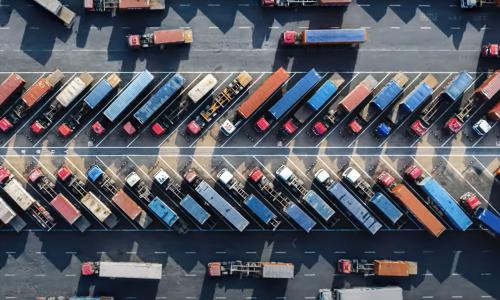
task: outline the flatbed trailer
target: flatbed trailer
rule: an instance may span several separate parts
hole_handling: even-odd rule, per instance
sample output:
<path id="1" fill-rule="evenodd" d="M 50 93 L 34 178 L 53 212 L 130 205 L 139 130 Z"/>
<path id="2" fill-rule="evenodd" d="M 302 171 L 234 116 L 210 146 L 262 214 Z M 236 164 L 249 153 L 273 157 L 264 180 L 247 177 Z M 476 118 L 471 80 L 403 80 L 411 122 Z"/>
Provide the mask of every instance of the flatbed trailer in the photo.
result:
<path id="1" fill-rule="evenodd" d="M 343 45 L 358 45 L 367 41 L 368 37 L 368 31 L 364 28 L 358 28 L 354 29 L 317 29 L 315 30 L 311 29 L 300 31 L 285 31 L 282 35 L 281 41 L 283 45 L 308 46 Z"/>
<path id="2" fill-rule="evenodd" d="M 236 275 L 242 277 L 254 277 L 266 279 L 294 279 L 294 266 L 292 263 L 272 262 L 253 262 L 231 261 L 226 262 L 210 262 L 208 265 L 208 273 L 210 277 L 216 277 Z"/>
<path id="3" fill-rule="evenodd" d="M 49 231 L 56 225 L 56 221 L 49 211 L 30 195 L 23 186 L 12 174 L 6 167 L 0 166 L 0 184 L 5 193 L 16 203 L 21 210 L 26 212 L 43 228 Z"/>
<path id="4" fill-rule="evenodd" d="M 83 216 L 79 209 L 72 204 L 63 194 L 56 192 L 55 187 L 55 183 L 48 178 L 38 166 L 29 172 L 28 178 L 29 182 L 36 186 L 41 193 L 58 213 L 72 226 L 73 226 L 81 232 L 85 232 L 91 225 L 85 216 Z"/>
<path id="5" fill-rule="evenodd" d="M 308 233 L 316 226 L 316 222 L 307 214 L 296 204 L 290 200 L 280 192 L 276 190 L 273 184 L 264 174 L 259 168 L 255 168 L 250 171 L 249 176 L 249 181 L 252 183 L 271 199 L 272 202 L 279 206 L 281 210 L 305 231 Z"/>
<path id="6" fill-rule="evenodd" d="M 305 7 L 314 6 L 329 7 L 334 6 L 334 7 L 338 6 L 343 7 L 348 6 L 353 0 L 260 0 L 262 7 L 296 7 L 300 6 Z"/>
<path id="7" fill-rule="evenodd" d="M 128 46 L 133 49 L 143 49 L 153 47 L 158 47 L 163 50 L 167 45 L 180 44 L 191 44 L 193 40 L 192 30 L 188 29 L 172 29 L 170 30 L 157 30 L 152 33 L 142 34 L 143 35 L 137 34 L 128 35 L 127 38 Z"/>
<path id="8" fill-rule="evenodd" d="M 84 0 L 84 7 L 87 11 L 98 12 L 114 12 L 118 10 L 125 11 L 150 10 L 152 11 L 159 10 L 164 10 L 165 8 L 164 4 L 159 0 Z"/>
<path id="9" fill-rule="evenodd" d="M 206 105 L 204 109 L 196 116 L 196 118 L 188 123 L 186 129 L 187 133 L 191 135 L 198 135 L 208 124 L 212 122 L 217 115 L 232 102 L 248 87 L 253 79 L 252 76 L 245 71 L 243 71 L 225 88 L 220 93 L 216 95 L 210 103 Z"/>
<path id="10" fill-rule="evenodd" d="M 72 27 L 76 17 L 76 14 L 57 0 L 33 0 L 34 2 L 38 4 L 57 17 L 63 22 L 65 26 L 69 28 Z"/>
<path id="11" fill-rule="evenodd" d="M 123 262 L 117 262 L 102 261 L 98 262 L 83 262 L 81 266 L 81 274 L 84 276 L 91 276 L 95 275 L 106 278 L 118 278 L 137 279 L 160 280 L 162 277 L 162 264 L 154 263 Z"/>

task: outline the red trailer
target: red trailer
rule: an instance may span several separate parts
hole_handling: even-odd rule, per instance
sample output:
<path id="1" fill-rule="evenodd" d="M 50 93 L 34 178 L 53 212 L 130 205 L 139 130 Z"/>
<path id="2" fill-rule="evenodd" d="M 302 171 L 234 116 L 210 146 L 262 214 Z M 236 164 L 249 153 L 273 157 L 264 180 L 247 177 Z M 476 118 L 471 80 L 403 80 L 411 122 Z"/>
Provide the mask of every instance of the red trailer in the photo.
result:
<path id="1" fill-rule="evenodd" d="M 0 105 L 1 105 L 5 102 L 19 89 L 24 85 L 26 81 L 19 75 L 15 73 L 11 73 L 0 85 Z"/>
<path id="2" fill-rule="evenodd" d="M 154 46 L 158 46 L 162 49 L 165 45 L 174 44 L 188 44 L 192 43 L 193 39 L 192 30 L 188 29 L 175 29 L 171 30 L 158 30 L 151 33 L 141 35 L 137 34 L 129 35 L 127 38 L 129 47 L 134 49 L 147 48 Z"/>

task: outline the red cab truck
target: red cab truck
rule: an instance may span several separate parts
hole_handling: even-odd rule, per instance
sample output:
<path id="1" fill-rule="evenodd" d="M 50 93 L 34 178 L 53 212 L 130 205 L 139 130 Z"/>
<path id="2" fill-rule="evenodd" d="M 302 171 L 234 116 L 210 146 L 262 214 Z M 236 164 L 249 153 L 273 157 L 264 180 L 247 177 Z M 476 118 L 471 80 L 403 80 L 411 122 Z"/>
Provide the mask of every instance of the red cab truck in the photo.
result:
<path id="1" fill-rule="evenodd" d="M 484 58 L 500 58 L 499 44 L 485 44 L 487 45 L 483 45 L 481 51 L 481 56 Z"/>
<path id="2" fill-rule="evenodd" d="M 15 73 L 11 73 L 0 85 L 0 106 L 4 104 L 10 97 L 24 85 L 26 81 L 19 75 Z"/>
<path id="3" fill-rule="evenodd" d="M 349 0 L 261 0 L 261 7 L 287 7 L 308 6 L 347 6 L 353 1 Z"/>
<path id="4" fill-rule="evenodd" d="M 164 10 L 165 6 L 158 0 L 84 0 L 84 8 L 88 11 L 103 12 L 119 10 Z"/>
<path id="5" fill-rule="evenodd" d="M 141 35 L 139 34 L 135 34 L 127 36 L 128 46 L 133 49 L 148 48 L 156 46 L 160 47 L 162 50 L 166 45 L 177 44 L 188 44 L 192 43 L 193 39 L 192 30 L 188 29 L 175 29 L 171 30 L 158 30 L 151 33 Z"/>

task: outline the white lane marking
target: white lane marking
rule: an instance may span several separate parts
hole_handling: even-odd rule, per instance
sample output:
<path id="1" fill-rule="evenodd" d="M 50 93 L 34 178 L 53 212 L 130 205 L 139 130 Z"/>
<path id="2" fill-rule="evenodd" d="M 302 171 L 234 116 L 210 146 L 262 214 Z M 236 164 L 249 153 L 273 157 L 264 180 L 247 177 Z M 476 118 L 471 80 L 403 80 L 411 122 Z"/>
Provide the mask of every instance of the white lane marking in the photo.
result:
<path id="1" fill-rule="evenodd" d="M 270 26 L 267 28 L 272 29 L 278 29 L 281 27 L 277 26 Z"/>
<path id="2" fill-rule="evenodd" d="M 393 29 L 400 29 L 400 27 L 398 26 L 393 26 L 389 28 Z"/>
<path id="3" fill-rule="evenodd" d="M 167 252 L 163 251 L 155 251 L 154 254 L 167 254 Z"/>
<path id="4" fill-rule="evenodd" d="M 191 4 L 179 4 L 180 7 L 187 7 L 191 6 Z"/>
<path id="5" fill-rule="evenodd" d="M 284 251 L 275 251 L 275 254 L 285 254 L 288 252 Z"/>
<path id="6" fill-rule="evenodd" d="M 400 251 L 393 251 L 394 254 L 403 254 L 406 252 L 404 251 L 398 250 Z"/>
<path id="7" fill-rule="evenodd" d="M 198 275 L 196 274 L 185 274 L 185 277 L 195 277 Z"/>
<path id="8" fill-rule="evenodd" d="M 255 251 L 246 251 L 245 254 L 257 254 L 257 252 Z"/>
<path id="9" fill-rule="evenodd" d="M 209 3 L 208 6 L 211 7 L 217 7 L 221 6 L 221 4 L 213 3 Z"/>
<path id="10" fill-rule="evenodd" d="M 102 255 L 108 253 L 105 251 L 97 251 L 96 254 L 101 254 Z"/>
<path id="11" fill-rule="evenodd" d="M 423 274 L 425 275 L 423 276 L 433 276 L 433 273 L 429 272 L 427 272 Z"/>
<path id="12" fill-rule="evenodd" d="M 392 7 L 401 7 L 401 4 L 390 4 L 387 6 Z"/>
<path id="13" fill-rule="evenodd" d="M 17 275 L 13 274 L 8 273 L 3 275 L 6 277 L 13 277 Z"/>
<path id="14" fill-rule="evenodd" d="M 73 255 L 78 253 L 75 251 L 66 251 L 65 254 L 68 254 Z"/>
<path id="15" fill-rule="evenodd" d="M 46 252 L 44 251 L 37 251 L 36 254 L 46 254 Z"/>
<path id="16" fill-rule="evenodd" d="M 212 29 L 217 29 L 220 27 L 216 26 L 210 26 L 207 28 Z"/>
<path id="17" fill-rule="evenodd" d="M 227 254 L 227 252 L 225 251 L 218 251 L 214 253 L 218 254 Z"/>
<path id="18" fill-rule="evenodd" d="M 45 274 L 36 274 L 33 276 L 38 277 L 44 277 L 47 275 Z"/>
<path id="19" fill-rule="evenodd" d="M 430 27 L 420 27 L 420 29 L 425 30 L 429 30 L 432 28 Z"/>
<path id="20" fill-rule="evenodd" d="M 462 28 L 460 27 L 454 26 L 449 28 L 452 30 L 459 30 Z"/>
<path id="21" fill-rule="evenodd" d="M 431 5 L 429 4 L 420 4 L 417 6 L 422 7 L 431 7 Z"/>
<path id="22" fill-rule="evenodd" d="M 344 254 L 347 252 L 345 251 L 334 251 L 335 254 Z"/>
<path id="23" fill-rule="evenodd" d="M 313 251 L 304 251 L 304 254 L 314 254 L 317 252 Z"/>
<path id="24" fill-rule="evenodd" d="M 138 253 L 135 251 L 127 251 L 126 254 L 132 255 L 136 255 Z"/>
<path id="25" fill-rule="evenodd" d="M 460 299 L 464 297 L 460 295 L 455 295 L 457 296 L 451 296 L 451 298 L 456 299 Z"/>
<path id="26" fill-rule="evenodd" d="M 482 273 L 479 275 L 484 276 L 490 276 L 493 274 L 491 273 Z"/>
<path id="27" fill-rule="evenodd" d="M 65 277 L 75 277 L 78 275 L 74 274 L 65 274 Z"/>
<path id="28" fill-rule="evenodd" d="M 317 275 L 313 273 L 308 273 L 303 275 L 306 277 L 314 277 Z"/>
<path id="29" fill-rule="evenodd" d="M 370 4 L 358 4 L 358 6 L 363 7 L 369 7 L 372 5 Z"/>
<path id="30" fill-rule="evenodd" d="M 492 296 L 488 295 L 482 295 L 481 298 L 492 298 Z"/>
<path id="31" fill-rule="evenodd" d="M 237 28 L 242 29 L 250 29 L 253 27 L 249 26 L 240 26 Z"/>
<path id="32" fill-rule="evenodd" d="M 461 274 L 460 273 L 456 273 L 454 272 L 449 275 L 451 276 L 461 276 Z"/>
<path id="33" fill-rule="evenodd" d="M 183 253 L 188 254 L 195 254 L 198 252 L 194 251 L 186 251 Z"/>
<path id="34" fill-rule="evenodd" d="M 9 27 L 0 27 L 0 30 L 8 30 L 11 28 Z"/>
<path id="35" fill-rule="evenodd" d="M 435 297 L 433 296 L 422 296 L 422 299 L 432 299 Z"/>
<path id="36" fill-rule="evenodd" d="M 299 26 L 300 29 L 307 29 L 310 27 L 306 26 Z"/>
<path id="37" fill-rule="evenodd" d="M 5 254 L 9 254 L 13 255 L 17 253 L 14 251 L 7 251 L 9 252 L 5 252 Z"/>
<path id="38" fill-rule="evenodd" d="M 375 254 L 376 252 L 377 251 L 373 251 L 369 250 L 370 251 L 364 251 L 365 254 Z"/>

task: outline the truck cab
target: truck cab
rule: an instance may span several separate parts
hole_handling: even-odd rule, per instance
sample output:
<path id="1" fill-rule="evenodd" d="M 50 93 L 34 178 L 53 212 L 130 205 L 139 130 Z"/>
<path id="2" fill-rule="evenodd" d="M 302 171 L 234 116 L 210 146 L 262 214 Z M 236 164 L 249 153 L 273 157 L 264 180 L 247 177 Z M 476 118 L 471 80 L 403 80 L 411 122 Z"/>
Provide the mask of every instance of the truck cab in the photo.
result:
<path id="1" fill-rule="evenodd" d="M 353 270 L 352 269 L 352 261 L 348 259 L 339 259 L 337 265 L 337 269 L 339 273 L 344 274 L 351 274 Z"/>
<path id="2" fill-rule="evenodd" d="M 99 271 L 98 264 L 94 262 L 83 262 L 81 266 L 81 274 L 84 276 L 88 276 L 98 274 Z"/>
<path id="3" fill-rule="evenodd" d="M 160 169 L 154 176 L 154 181 L 160 185 L 160 186 L 168 182 L 170 178 L 167 172 L 162 169 Z"/>
<path id="4" fill-rule="evenodd" d="M 318 136 L 322 136 L 328 131 L 328 127 L 322 122 L 318 121 L 317 123 L 316 121 L 312 127 L 312 131 L 314 135 Z"/>
<path id="5" fill-rule="evenodd" d="M 285 45 L 295 45 L 299 43 L 300 39 L 300 35 L 298 32 L 294 31 L 285 31 L 282 35 L 282 44 Z"/>
<path id="6" fill-rule="evenodd" d="M 481 202 L 475 194 L 470 192 L 467 192 L 460 197 L 460 200 L 467 210 L 468 211 L 471 213 L 473 213 L 481 206 Z"/>
<path id="7" fill-rule="evenodd" d="M 453 134 L 455 134 L 459 132 L 462 127 L 462 123 L 455 117 L 453 117 L 446 123 L 445 128 L 446 128 Z"/>
<path id="8" fill-rule="evenodd" d="M 132 34 L 134 35 L 130 35 L 127 37 L 128 45 L 129 47 L 133 49 L 137 49 L 141 48 L 141 36 L 137 34 Z"/>
<path id="9" fill-rule="evenodd" d="M 460 4 L 461 8 L 468 9 L 474 8 L 478 6 L 478 0 L 460 0 Z"/>
<path id="10" fill-rule="evenodd" d="M 483 45 L 481 51 L 481 56 L 484 58 L 497 58 L 500 56 L 499 49 L 499 44 L 485 44 L 487 45 Z"/>
<path id="11" fill-rule="evenodd" d="M 428 129 L 421 120 L 416 120 L 411 124 L 410 128 L 411 130 L 409 131 L 419 137 L 422 137 L 426 133 Z"/>
<path id="12" fill-rule="evenodd" d="M 475 133 L 479 135 L 480 136 L 486 135 L 492 128 L 492 127 L 487 120 L 483 119 L 480 119 L 479 121 L 475 123 L 472 127 Z"/>
<path id="13" fill-rule="evenodd" d="M 270 127 L 270 123 L 263 117 L 262 116 L 255 124 L 255 129 L 258 133 L 262 133 L 266 132 L 269 128 Z"/>
<path id="14" fill-rule="evenodd" d="M 404 172 L 406 176 L 407 176 L 413 180 L 416 181 L 421 179 L 422 177 L 423 172 L 421 168 L 420 168 L 415 165 L 411 165 L 407 167 Z"/>
<path id="15" fill-rule="evenodd" d="M 387 188 L 389 188 L 394 184 L 396 180 L 393 176 L 388 173 L 384 171 L 378 175 L 377 180 L 378 183 Z"/>

